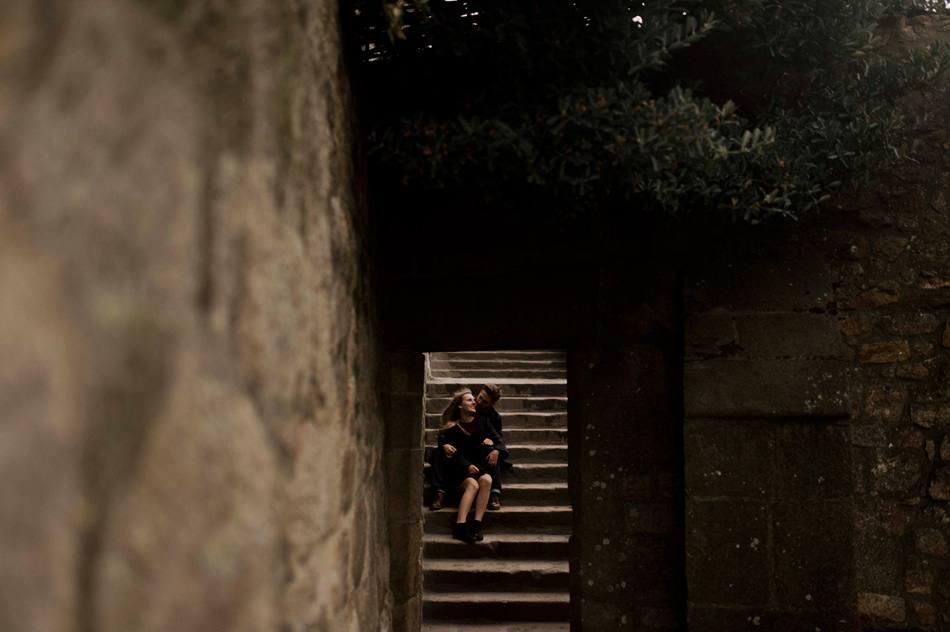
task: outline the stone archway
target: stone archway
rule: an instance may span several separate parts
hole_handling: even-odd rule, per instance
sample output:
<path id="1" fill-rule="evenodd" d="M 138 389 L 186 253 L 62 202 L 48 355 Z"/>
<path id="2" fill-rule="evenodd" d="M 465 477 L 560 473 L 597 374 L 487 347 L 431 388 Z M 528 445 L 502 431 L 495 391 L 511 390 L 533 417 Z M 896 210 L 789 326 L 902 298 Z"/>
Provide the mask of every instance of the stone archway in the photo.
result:
<path id="1" fill-rule="evenodd" d="M 448 323 L 438 307 L 451 299 L 451 286 L 445 279 L 419 280 L 393 289 L 391 296 L 397 297 L 385 315 L 392 350 L 386 357 L 383 404 L 388 437 L 389 519 L 397 632 L 417 632 L 421 614 L 421 578 L 418 574 L 422 527 L 421 468 L 423 349 L 567 348 L 570 497 L 575 510 L 571 552 L 571 630 L 631 629 L 670 630 L 685 628 L 685 575 L 683 515 L 682 356 L 678 276 L 662 270 L 632 277 L 623 267 L 602 267 L 575 270 L 562 276 L 538 275 L 530 279 L 532 293 L 506 292 L 498 300 L 506 313 L 487 319 L 464 315 Z"/>

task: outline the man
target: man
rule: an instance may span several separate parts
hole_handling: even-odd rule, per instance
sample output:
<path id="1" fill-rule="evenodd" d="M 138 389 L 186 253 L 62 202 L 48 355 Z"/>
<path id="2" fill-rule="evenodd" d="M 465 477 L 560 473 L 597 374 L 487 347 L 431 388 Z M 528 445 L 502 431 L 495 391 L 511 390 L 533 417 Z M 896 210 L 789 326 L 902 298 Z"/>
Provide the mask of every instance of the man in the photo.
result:
<path id="1" fill-rule="evenodd" d="M 433 498 L 428 510 L 435 511 L 442 509 L 444 501 L 444 483 L 448 465 L 447 460 L 452 458 L 456 451 L 455 447 L 447 443 L 443 443 L 440 436 L 440 446 L 430 455 L 430 481 L 433 494 Z M 476 418 L 484 418 L 495 430 L 499 436 L 503 438 L 502 431 L 503 424 L 502 419 L 493 406 L 500 399 L 501 393 L 500 388 L 494 384 L 484 384 L 480 389 L 476 398 Z M 489 473 L 492 478 L 492 486 L 487 509 L 491 511 L 497 511 L 501 509 L 500 498 L 501 489 L 500 472 L 502 465 L 507 469 L 512 465 L 503 459 L 499 459 L 489 467 Z"/>
<path id="2" fill-rule="evenodd" d="M 485 418 L 495 430 L 503 439 L 503 424 L 501 415 L 495 410 L 494 405 L 501 398 L 501 390 L 496 384 L 487 383 L 482 386 L 477 395 L 475 404 L 477 417 Z M 489 510 L 496 511 L 501 509 L 500 500 L 501 489 L 500 472 L 502 468 L 507 469 L 511 467 L 511 463 L 501 458 L 496 466 L 490 471 L 492 478 L 492 488 L 488 506 Z"/>

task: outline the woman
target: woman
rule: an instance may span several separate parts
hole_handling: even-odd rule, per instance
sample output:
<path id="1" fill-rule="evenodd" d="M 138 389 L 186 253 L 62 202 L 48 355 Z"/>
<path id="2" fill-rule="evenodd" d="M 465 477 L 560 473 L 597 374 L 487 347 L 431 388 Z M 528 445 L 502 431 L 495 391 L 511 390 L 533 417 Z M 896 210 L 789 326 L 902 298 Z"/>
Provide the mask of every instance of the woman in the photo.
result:
<path id="1" fill-rule="evenodd" d="M 450 464 L 448 468 L 449 486 L 456 485 L 462 493 L 456 523 L 453 529 L 453 538 L 469 543 L 483 540 L 481 522 L 489 502 L 491 479 L 488 468 L 494 466 L 499 457 L 507 457 L 508 453 L 500 436 L 485 419 L 475 417 L 475 399 L 469 390 L 456 393 L 442 414 L 438 444 Z M 474 502 L 475 509 L 474 521 L 470 531 L 467 524 L 467 517 Z"/>

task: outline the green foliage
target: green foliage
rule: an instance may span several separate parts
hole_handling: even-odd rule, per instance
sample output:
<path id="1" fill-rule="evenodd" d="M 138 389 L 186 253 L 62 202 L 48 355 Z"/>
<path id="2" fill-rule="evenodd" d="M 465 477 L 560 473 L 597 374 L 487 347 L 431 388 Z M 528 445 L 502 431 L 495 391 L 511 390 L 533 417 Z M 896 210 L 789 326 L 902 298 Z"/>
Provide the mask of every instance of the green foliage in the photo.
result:
<path id="1" fill-rule="evenodd" d="M 870 60 L 880 40 L 875 23 L 902 11 L 935 12 L 932 2 L 864 0 L 653 0 L 643 3 L 610 0 L 558 2 L 468 0 L 455 2 L 431 0 L 422 12 L 401 3 L 399 19 L 375 23 L 372 8 L 359 4 L 372 116 L 371 153 L 384 172 L 403 186 L 450 190 L 463 197 L 476 196 L 493 203 L 534 195 L 578 213 L 593 206 L 674 214 L 715 211 L 752 221 L 771 216 L 794 216 L 821 202 L 841 180 L 870 181 L 875 168 L 906 155 L 905 133 L 913 124 L 899 107 L 900 97 L 941 77 L 950 59 L 946 45 L 931 44 L 898 60 Z"/>

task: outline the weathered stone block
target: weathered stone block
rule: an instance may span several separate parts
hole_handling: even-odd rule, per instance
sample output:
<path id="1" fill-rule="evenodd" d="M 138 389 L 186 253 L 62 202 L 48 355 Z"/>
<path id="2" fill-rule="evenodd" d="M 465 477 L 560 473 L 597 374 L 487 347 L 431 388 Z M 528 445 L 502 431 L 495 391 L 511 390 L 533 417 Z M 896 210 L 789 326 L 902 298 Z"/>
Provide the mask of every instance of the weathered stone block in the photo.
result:
<path id="1" fill-rule="evenodd" d="M 911 355 L 908 341 L 894 341 L 889 342 L 866 344 L 860 347 L 858 355 L 859 361 L 863 363 L 886 363 L 899 362 L 908 359 Z"/>
<path id="2" fill-rule="evenodd" d="M 857 535 L 854 540 L 855 570 L 855 590 L 859 592 L 893 594 L 898 594 L 902 587 L 900 570 L 902 561 L 900 541 L 893 538 L 868 535 Z"/>
<path id="3" fill-rule="evenodd" d="M 777 476 L 776 483 L 777 495 L 782 498 L 843 498 L 852 495 L 853 477 L 851 466 L 851 448 L 847 426 L 802 424 L 791 422 L 782 425 L 775 452 Z"/>
<path id="4" fill-rule="evenodd" d="M 399 631 L 413 631 L 421 629 L 422 619 L 422 602 L 421 595 L 417 595 L 409 598 L 402 601 L 398 601 L 393 604 L 393 629 Z"/>
<path id="5" fill-rule="evenodd" d="M 923 290 L 938 290 L 950 287 L 950 278 L 946 275 L 940 272 L 933 270 L 924 270 L 919 273 L 920 277 L 918 281 L 918 287 Z"/>
<path id="6" fill-rule="evenodd" d="M 894 446 L 902 448 L 920 448 L 924 446 L 925 442 L 924 435 L 919 429 L 913 427 L 901 428 L 894 437 Z"/>
<path id="7" fill-rule="evenodd" d="M 409 352 L 388 352 L 383 357 L 381 374 L 382 382 L 382 390 L 397 393 L 417 393 L 421 395 L 425 388 L 425 355 L 421 353 Z"/>
<path id="8" fill-rule="evenodd" d="M 941 215 L 930 215 L 924 219 L 922 230 L 923 229 L 924 234 L 936 236 L 945 233 L 947 228 L 947 219 Z"/>
<path id="9" fill-rule="evenodd" d="M 896 334 L 903 335 L 908 335 L 929 333 L 937 329 L 938 325 L 938 320 L 934 314 L 926 312 L 911 313 L 892 315 L 885 319 L 885 324 L 888 330 Z"/>
<path id="10" fill-rule="evenodd" d="M 868 419 L 873 421 L 894 423 L 901 420 L 905 408 L 908 394 L 907 387 L 902 385 L 888 385 L 875 388 L 869 392 L 865 404 L 865 412 Z"/>
<path id="11" fill-rule="evenodd" d="M 684 449 L 686 494 L 692 498 L 724 497 L 763 498 L 773 494 L 776 472 L 774 457 L 777 430 L 769 424 L 758 422 L 699 420 L 687 419 L 684 428 Z"/>
<path id="12" fill-rule="evenodd" d="M 937 624 L 937 610 L 932 604 L 921 601 L 913 600 L 909 603 L 910 609 L 910 619 L 917 623 L 931 626 Z"/>
<path id="13" fill-rule="evenodd" d="M 906 620 L 906 607 L 904 599 L 888 595 L 865 593 L 859 593 L 858 598 L 858 610 L 861 617 L 877 622 L 900 623 Z"/>
<path id="14" fill-rule="evenodd" d="M 896 378 L 909 380 L 920 381 L 927 379 L 930 374 L 929 369 L 924 365 L 920 363 L 913 363 L 909 364 L 906 364 L 896 367 L 895 376 Z"/>
<path id="15" fill-rule="evenodd" d="M 888 443 L 888 439 L 883 427 L 879 424 L 855 426 L 852 429 L 852 444 L 857 446 L 866 447 L 886 447 Z"/>
<path id="16" fill-rule="evenodd" d="M 624 510 L 627 517 L 625 524 L 627 532 L 633 534 L 649 534 L 654 535 L 677 534 L 682 531 L 681 519 L 678 520 L 676 506 L 672 503 L 658 503 L 624 502 Z"/>
<path id="17" fill-rule="evenodd" d="M 936 411 L 931 408 L 921 408 L 913 407 L 911 413 L 912 422 L 917 425 L 925 428 L 929 428 L 933 427 L 936 416 Z"/>
<path id="18" fill-rule="evenodd" d="M 773 506 L 772 525 L 772 546 L 771 550 L 776 601 L 783 606 L 799 608 L 814 608 L 820 611 L 836 611 L 847 610 L 853 596 L 854 568 L 852 540 L 853 513 L 850 502 L 829 501 L 825 502 L 780 503 Z"/>
<path id="19" fill-rule="evenodd" d="M 943 466 L 935 469 L 931 477 L 929 484 L 928 491 L 931 498 L 944 501 L 950 500 L 950 466 Z M 941 458 L 943 455 L 944 449 L 942 444 L 941 449 Z"/>
<path id="20" fill-rule="evenodd" d="M 876 287 L 869 289 L 863 287 L 849 286 L 843 286 L 838 290 L 836 298 L 838 307 L 845 310 L 862 310 L 875 309 L 890 304 L 897 303 L 900 299 L 900 292 L 899 287 L 896 283 L 886 282 Z"/>
<path id="21" fill-rule="evenodd" d="M 734 316 L 728 315 L 703 315 L 691 318 L 684 323 L 685 360 L 690 360 L 729 355 L 736 351 L 737 335 Z"/>
<path id="22" fill-rule="evenodd" d="M 904 534 L 904 518 L 901 504 L 896 501 L 887 502 L 876 499 L 862 498 L 854 508 L 855 522 L 855 532 L 874 535 L 899 536 Z"/>
<path id="23" fill-rule="evenodd" d="M 400 602 L 422 593 L 422 568 L 421 564 L 423 529 L 423 520 L 390 522 L 388 526 L 390 559 L 390 586 L 395 601 Z"/>
<path id="24" fill-rule="evenodd" d="M 917 571 L 907 571 L 904 576 L 904 588 L 908 593 L 919 594 L 931 594 L 934 581 L 933 573 L 929 571 L 915 570 Z"/>
<path id="25" fill-rule="evenodd" d="M 846 336 L 858 336 L 866 334 L 870 329 L 870 325 L 867 320 L 853 317 L 846 317 L 844 318 L 839 318 L 838 323 L 839 331 Z"/>
<path id="26" fill-rule="evenodd" d="M 669 388 L 666 349 L 660 344 L 600 347 L 585 347 L 574 351 L 568 377 L 572 396 L 608 398 L 613 397 L 665 397 Z"/>
<path id="27" fill-rule="evenodd" d="M 924 474 L 928 463 L 922 451 L 906 449 L 870 449 L 856 448 L 853 457 L 860 492 L 872 492 L 889 497 L 909 498 L 918 496 L 923 493 Z"/>
<path id="28" fill-rule="evenodd" d="M 847 384 L 847 367 L 832 360 L 780 360 L 726 361 L 693 362 L 684 370 L 684 402 L 686 417 L 847 417 L 851 412 Z"/>
<path id="29" fill-rule="evenodd" d="M 762 607 L 749 607 L 743 608 L 700 605 L 691 602 L 688 606 L 687 622 L 689 632 L 716 632 L 731 631 L 757 632 L 775 629 L 777 615 Z"/>
<path id="30" fill-rule="evenodd" d="M 422 449 L 424 445 L 424 415 L 423 410 L 424 402 L 422 394 L 407 394 L 383 393 L 381 397 L 381 405 L 386 446 L 386 450 L 399 450 Z"/>
<path id="31" fill-rule="evenodd" d="M 931 528 L 918 528 L 914 534 L 914 542 L 915 548 L 925 555 L 940 558 L 945 558 L 950 556 L 950 549 L 948 549 L 947 541 L 944 535 L 940 530 Z"/>
<path id="32" fill-rule="evenodd" d="M 386 481 L 387 491 L 387 517 L 391 520 L 417 520 L 421 518 L 423 501 L 422 497 L 424 470 L 424 450 L 400 450 L 387 452 L 385 458 Z"/>
<path id="33" fill-rule="evenodd" d="M 572 616 L 578 620 L 578 629 L 603 630 L 617 630 L 621 632 L 631 632 L 644 629 L 641 622 L 641 613 L 637 612 L 637 607 L 630 605 L 624 606 L 614 603 L 585 598 L 579 598 L 580 606 Z"/>
<path id="34" fill-rule="evenodd" d="M 894 260 L 906 251 L 906 247 L 908 243 L 908 239 L 903 237 L 890 236 L 879 239 L 874 246 L 874 251 L 876 255 L 888 261 Z"/>
<path id="35" fill-rule="evenodd" d="M 845 261 L 862 259 L 867 255 L 868 247 L 866 236 L 856 234 L 852 231 L 841 231 L 830 233 L 824 236 L 825 256 L 837 260 Z"/>
<path id="36" fill-rule="evenodd" d="M 803 314 L 761 314 L 763 315 L 740 316 L 737 320 L 739 346 L 749 356 L 759 358 L 804 358 L 815 357 L 850 358 L 852 354 L 849 348 L 842 343 L 836 319 L 829 315 Z"/>
<path id="37" fill-rule="evenodd" d="M 688 500 L 686 510 L 687 583 L 691 601 L 698 603 L 741 605 L 746 604 L 764 604 L 768 602 L 770 569 L 767 546 L 769 525 L 766 504 L 743 501 L 702 501 Z"/>

